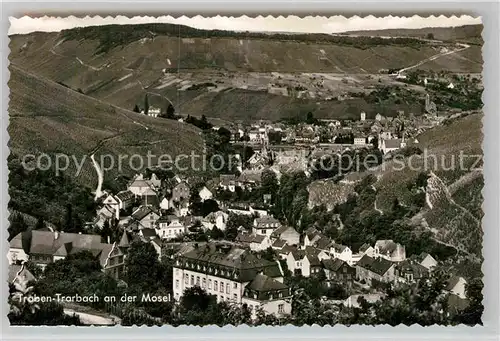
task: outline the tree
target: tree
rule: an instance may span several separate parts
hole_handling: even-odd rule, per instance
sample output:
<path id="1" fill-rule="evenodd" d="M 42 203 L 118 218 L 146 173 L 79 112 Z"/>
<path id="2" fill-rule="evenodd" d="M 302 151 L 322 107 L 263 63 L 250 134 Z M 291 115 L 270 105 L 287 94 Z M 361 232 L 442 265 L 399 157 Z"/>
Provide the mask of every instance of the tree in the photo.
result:
<path id="1" fill-rule="evenodd" d="M 147 115 L 148 115 L 149 109 L 149 103 L 148 94 L 145 95 L 144 106 L 144 114 Z"/>
<path id="2" fill-rule="evenodd" d="M 149 290 L 154 291 L 158 289 L 161 284 L 161 280 L 163 276 L 160 263 L 158 259 L 158 255 L 152 244 L 140 241 L 135 241 L 130 246 L 127 257 L 125 261 L 126 273 L 126 281 L 129 286 L 138 291 L 141 292 L 146 288 Z"/>
<path id="3" fill-rule="evenodd" d="M 434 38 L 434 34 L 432 33 L 428 33 L 426 37 L 427 37 L 427 39 L 432 40 L 436 39 Z"/>
<path id="4" fill-rule="evenodd" d="M 10 222 L 9 228 L 8 226 L 9 237 L 8 241 L 12 240 L 12 239 L 20 233 L 26 231 L 28 228 L 26 224 L 22 215 L 22 214 L 15 212 L 17 213 L 13 213 L 9 218 Z"/>

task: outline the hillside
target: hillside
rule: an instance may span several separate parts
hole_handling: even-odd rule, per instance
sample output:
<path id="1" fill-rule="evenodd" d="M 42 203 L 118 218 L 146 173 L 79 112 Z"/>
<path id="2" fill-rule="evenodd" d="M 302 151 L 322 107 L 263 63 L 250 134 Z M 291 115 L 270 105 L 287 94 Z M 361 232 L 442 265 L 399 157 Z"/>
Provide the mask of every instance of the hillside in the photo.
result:
<path id="1" fill-rule="evenodd" d="M 452 27 L 431 27 L 416 29 L 389 29 L 379 30 L 357 31 L 350 31 L 341 34 L 346 35 L 369 36 L 374 37 L 406 37 L 427 38 L 431 34 L 435 39 L 445 41 L 462 41 L 471 43 L 475 42 L 480 44 L 482 41 L 482 35 L 483 25 L 465 25 L 464 26 Z"/>
<path id="2" fill-rule="evenodd" d="M 368 172 L 349 174 L 343 181 L 336 184 L 328 180 L 317 181 L 310 186 L 309 207 L 323 204 L 332 209 L 332 203 L 338 203 L 347 199 L 347 194 L 355 183 L 371 173 L 378 177 L 375 184 L 376 194 L 375 209 L 383 211 L 390 210 L 396 198 L 403 205 L 411 206 L 412 192 L 409 186 L 414 184 L 419 174 L 427 171 L 432 172 L 426 189 L 427 203 L 423 210 L 413 218 L 414 225 L 433 231 L 437 239 L 472 254 L 480 255 L 482 206 L 481 191 L 484 183 L 481 170 L 471 169 L 483 166 L 481 162 L 474 166 L 476 156 L 482 156 L 482 114 L 473 113 L 464 117 L 457 118 L 427 131 L 417 137 L 419 148 L 426 152 L 428 156 L 426 165 L 423 157 L 415 155 L 411 160 L 411 169 L 407 158 L 403 167 L 392 160 Z M 471 157 L 464 158 L 463 169 L 460 168 L 460 152 Z M 432 161 L 435 155 L 437 162 Z"/>
<path id="3" fill-rule="evenodd" d="M 395 84 L 394 80 L 384 75 L 369 76 L 383 71 L 411 66 L 428 59 L 422 68 L 465 73 L 477 73 L 482 71 L 481 46 L 473 46 L 459 52 L 432 58 L 440 53 L 442 47 L 457 48 L 453 43 L 430 42 L 416 39 L 399 38 L 343 37 L 328 35 L 305 35 L 246 33 L 197 30 L 183 26 L 167 25 L 134 25 L 130 26 L 103 26 L 69 30 L 58 33 L 37 33 L 10 36 L 11 62 L 30 72 L 47 78 L 93 97 L 130 110 L 143 102 L 146 93 L 157 93 L 156 105 L 165 108 L 170 102 L 178 113 L 227 119 L 256 118 L 276 119 L 311 111 L 318 117 L 352 118 L 362 110 L 373 116 L 378 112 L 390 117 L 400 110 L 422 113 L 420 103 L 381 103 L 378 107 L 359 98 L 336 101 L 329 100 L 350 92 L 369 91 L 377 86 Z"/>
<path id="4" fill-rule="evenodd" d="M 37 155 L 44 153 L 50 154 L 53 164 L 55 160 L 55 153 L 62 153 L 75 158 L 78 163 L 84 162 L 81 174 L 75 180 L 94 189 L 97 183 L 97 175 L 90 158 L 90 154 L 94 153 L 99 163 L 102 154 L 115 159 L 115 165 L 112 170 L 105 172 L 105 180 L 112 178 L 118 174 L 118 155 L 130 156 L 137 154 L 146 158 L 148 151 L 155 155 L 169 154 L 173 157 L 182 153 L 188 155 L 193 151 L 201 153 L 203 142 L 199 131 L 194 127 L 174 121 L 162 119 L 155 119 L 110 105 L 46 79 L 24 71 L 11 64 L 9 85 L 10 91 L 9 113 L 10 121 L 8 129 L 10 140 L 9 144 L 11 151 L 19 157 L 29 153 Z M 134 171 L 130 169 L 129 159 L 122 159 L 123 174 L 132 175 Z M 75 161 L 70 161 L 71 166 L 65 173 L 73 177 L 76 172 Z M 134 167 L 138 167 L 138 163 L 133 163 Z"/>

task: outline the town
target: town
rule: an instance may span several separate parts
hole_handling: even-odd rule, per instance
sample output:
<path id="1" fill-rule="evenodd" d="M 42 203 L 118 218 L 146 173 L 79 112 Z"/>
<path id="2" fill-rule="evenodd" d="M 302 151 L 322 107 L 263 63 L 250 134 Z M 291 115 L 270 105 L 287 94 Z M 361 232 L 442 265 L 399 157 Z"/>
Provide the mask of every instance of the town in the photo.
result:
<path id="1" fill-rule="evenodd" d="M 444 122 L 435 112 L 416 118 L 401 112 L 397 117 L 387 118 L 380 115 L 369 119 L 363 111 L 357 121 L 318 120 L 308 114 L 306 121 L 294 124 L 257 122 L 249 126 L 211 127 L 210 131 L 231 131 L 230 144 L 241 144 L 256 151 L 251 156 L 239 155 L 240 164 L 234 174 L 221 174 L 204 182 L 170 171 L 149 169 L 131 178 L 123 189 L 116 192 L 104 191 L 100 197 L 94 221 L 86 223 L 85 229 L 93 233 L 68 233 L 49 227 L 19 233 L 9 242 L 10 281 L 15 282 L 21 278 L 36 279 L 29 269 L 34 266 L 43 270 L 46 266 L 82 251 L 88 251 L 98 260 L 103 272 L 117 280 L 127 279 L 127 261 L 130 249 L 138 244 L 149 244 L 158 261 L 169 264 L 171 283 L 165 296 L 169 302 L 180 302 L 186 290 L 198 288 L 215 297 L 217 302 L 226 302 L 250 309 L 250 322 L 262 316 L 272 316 L 280 320 L 292 315 L 292 302 L 303 294 L 309 279 L 316 281 L 321 300 L 335 306 L 360 308 L 365 302 L 374 304 L 387 296 L 386 287 L 417 287 L 422 280 L 428 282 L 439 263 L 435 256 L 426 252 L 407 254 L 405 245 L 390 239 L 380 239 L 371 244 L 343 245 L 331 235 L 339 234 L 343 224 L 339 213 L 329 215 L 336 231 L 332 233 L 316 222 L 308 226 L 294 224 L 274 216 L 279 194 L 280 179 L 296 172 L 312 176 L 311 164 L 324 155 L 337 155 L 361 149 L 379 153 L 378 165 L 395 153 L 408 150 L 407 140 L 413 149 L 418 149 L 418 141 L 415 136 Z M 466 279 L 449 273 L 442 293 L 456 310 L 467 306 Z M 453 309 L 446 314 L 457 314 Z M 345 174 L 354 170 L 347 168 Z"/>

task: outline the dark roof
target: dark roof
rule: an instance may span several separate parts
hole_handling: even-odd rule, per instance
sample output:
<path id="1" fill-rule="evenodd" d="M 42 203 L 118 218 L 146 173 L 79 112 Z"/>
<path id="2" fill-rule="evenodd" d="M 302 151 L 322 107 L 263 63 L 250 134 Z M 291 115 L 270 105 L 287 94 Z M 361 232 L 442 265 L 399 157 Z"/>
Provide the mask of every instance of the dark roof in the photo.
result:
<path id="1" fill-rule="evenodd" d="M 273 247 L 277 247 L 281 248 L 285 246 L 286 245 L 286 241 L 285 240 L 277 239 L 272 245 Z"/>
<path id="2" fill-rule="evenodd" d="M 123 191 L 122 191 L 116 194 L 116 197 L 123 201 L 129 200 L 133 198 L 134 196 L 134 195 L 131 191 L 127 190 Z"/>
<path id="3" fill-rule="evenodd" d="M 308 259 L 311 266 L 321 266 L 321 263 L 319 259 L 316 255 L 308 254 L 306 256 L 307 260 Z"/>
<path id="4" fill-rule="evenodd" d="M 344 251 L 344 250 L 348 247 L 340 244 L 334 243 L 330 246 L 336 251 L 334 252 L 340 253 Z"/>
<path id="5" fill-rule="evenodd" d="M 279 220 L 271 216 L 264 216 L 255 219 L 257 227 L 257 228 L 261 226 L 262 227 L 266 227 L 266 224 L 280 224 Z"/>
<path id="6" fill-rule="evenodd" d="M 359 252 L 364 252 L 370 248 L 371 246 L 368 244 L 367 243 L 363 244 L 359 249 Z"/>
<path id="7" fill-rule="evenodd" d="M 130 245 L 130 238 L 125 230 L 123 234 L 118 245 L 120 247 L 129 247 Z"/>
<path id="8" fill-rule="evenodd" d="M 265 236 L 261 235 L 256 235 L 242 232 L 238 234 L 236 240 L 243 243 L 261 243 L 265 238 Z"/>
<path id="9" fill-rule="evenodd" d="M 268 276 L 261 274 L 257 274 L 255 277 L 246 287 L 252 290 L 260 292 L 265 291 L 271 291 L 275 290 L 288 289 L 288 286 Z"/>
<path id="10" fill-rule="evenodd" d="M 149 214 L 154 211 L 151 207 L 147 206 L 140 206 L 132 215 L 133 218 L 139 221 L 141 220 Z"/>
<path id="11" fill-rule="evenodd" d="M 141 230 L 144 237 L 147 238 L 152 238 L 156 236 L 156 231 L 154 229 L 148 228 L 144 228 Z"/>
<path id="12" fill-rule="evenodd" d="M 317 240 L 315 244 L 317 248 L 324 250 L 328 249 L 330 245 L 332 242 L 328 237 L 321 235 L 319 240 Z"/>
<path id="13" fill-rule="evenodd" d="M 367 255 L 364 255 L 358 262 L 356 265 L 366 269 L 377 274 L 381 276 L 385 274 L 391 267 L 393 264 L 392 262 L 384 258 L 380 257 L 376 259 L 372 258 Z"/>
<path id="14" fill-rule="evenodd" d="M 25 265 L 21 265 L 11 264 L 9 267 L 8 279 L 9 283 L 15 282 L 14 281 L 18 275 L 20 275 L 24 276 L 26 281 L 31 281 L 36 279 L 31 272 L 27 269 L 26 269 Z"/>
<path id="15" fill-rule="evenodd" d="M 407 259 L 396 265 L 396 266 L 400 272 L 405 273 L 412 273 L 414 279 L 419 279 L 427 276 L 429 272 L 429 270 L 425 267 L 420 264 L 413 261 L 409 259 Z"/>
<path id="16" fill-rule="evenodd" d="M 157 195 L 156 194 L 152 195 L 145 195 L 141 197 L 141 205 L 150 206 L 154 207 L 155 208 L 159 208 L 160 201 Z"/>
<path id="17" fill-rule="evenodd" d="M 338 271 L 344 263 L 347 264 L 346 262 L 338 258 L 334 258 L 336 259 L 325 259 L 321 261 L 325 269 L 327 269 L 333 271 Z"/>
<path id="18" fill-rule="evenodd" d="M 181 264 L 177 265 L 187 268 L 193 267 L 195 263 L 206 267 L 205 273 L 210 273 L 210 268 L 212 271 L 219 270 L 218 276 L 230 278 L 242 282 L 252 281 L 258 273 L 262 272 L 266 275 L 272 277 L 282 277 L 281 270 L 277 262 L 272 262 L 256 256 L 248 250 L 233 245 L 212 243 L 208 243 L 203 246 L 196 247 L 192 250 L 183 254 L 178 260 Z M 198 269 L 194 271 L 203 272 L 202 269 Z"/>

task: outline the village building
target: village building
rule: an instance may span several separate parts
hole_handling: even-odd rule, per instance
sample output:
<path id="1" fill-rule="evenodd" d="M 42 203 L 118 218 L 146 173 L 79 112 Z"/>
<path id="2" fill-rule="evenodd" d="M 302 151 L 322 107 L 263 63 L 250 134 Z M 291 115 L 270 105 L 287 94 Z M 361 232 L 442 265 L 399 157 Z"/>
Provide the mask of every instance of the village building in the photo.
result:
<path id="1" fill-rule="evenodd" d="M 212 230 L 214 226 L 218 228 L 219 230 L 224 231 L 226 228 L 226 226 L 229 216 L 226 212 L 220 211 L 216 211 L 218 212 L 212 212 L 202 219 L 201 222 L 204 228 L 210 230 Z"/>
<path id="2" fill-rule="evenodd" d="M 257 274 L 253 280 L 245 287 L 242 299 L 242 303 L 247 305 L 252 314 L 252 319 L 256 319 L 258 310 L 261 309 L 265 312 L 280 317 L 291 314 L 291 302 L 292 296 L 290 288 L 281 282 L 271 277 L 261 274 Z"/>
<path id="3" fill-rule="evenodd" d="M 162 216 L 157 219 L 155 229 L 156 227 L 156 235 L 162 239 L 172 239 L 181 236 L 187 232 L 187 229 L 185 225 L 181 220 L 181 218 L 174 215 L 165 215 L 167 216 Z"/>
<path id="4" fill-rule="evenodd" d="M 395 282 L 395 263 L 381 257 L 377 258 L 373 258 L 369 256 L 365 255 L 356 263 L 356 277 L 361 281 L 365 281 L 369 285 L 371 285 L 373 280 L 381 282 Z"/>
<path id="5" fill-rule="evenodd" d="M 353 264 L 352 257 L 352 250 L 347 246 L 335 243 L 334 243 L 330 245 L 330 255 L 334 258 L 336 258 L 344 261 L 348 263 L 347 264 L 351 265 Z"/>
<path id="6" fill-rule="evenodd" d="M 254 225 L 253 223 L 252 233 L 256 235 L 262 235 L 271 236 L 274 231 L 281 227 L 281 223 L 278 220 L 271 216 L 262 216 L 264 217 L 259 217 L 254 219 Z"/>
<path id="7" fill-rule="evenodd" d="M 156 221 L 160 218 L 160 214 L 150 206 L 140 206 L 133 212 L 131 216 L 132 220 L 138 223 L 138 229 L 147 228 L 156 228 Z"/>
<path id="8" fill-rule="evenodd" d="M 366 144 L 366 137 L 362 136 L 355 136 L 354 139 L 354 145 L 357 146 L 365 146 Z"/>
<path id="9" fill-rule="evenodd" d="M 21 264 L 29 260 L 43 269 L 48 264 L 67 257 L 68 255 L 77 253 L 83 251 L 89 251 L 99 260 L 104 272 L 118 279 L 124 270 L 124 254 L 116 244 L 111 244 L 101 243 L 101 235 L 96 235 L 69 233 L 54 231 L 27 230 L 27 231 L 20 233 L 11 240 L 8 255 L 9 264 Z"/>
<path id="10" fill-rule="evenodd" d="M 205 201 L 213 198 L 213 193 L 205 186 L 203 186 L 199 191 L 198 193 L 201 200 L 203 202 Z"/>
<path id="11" fill-rule="evenodd" d="M 186 181 L 181 181 L 172 188 L 171 193 L 172 194 L 171 199 L 171 203 L 179 203 L 189 199 L 190 195 L 190 187 Z"/>
<path id="12" fill-rule="evenodd" d="M 290 271 L 295 275 L 299 274 L 305 277 L 308 277 L 312 275 L 318 275 L 322 268 L 321 260 L 328 259 L 331 257 L 325 252 L 312 247 L 308 247 L 304 250 L 296 250 L 289 252 L 286 258 L 286 261 L 289 272 Z"/>
<path id="13" fill-rule="evenodd" d="M 271 241 L 268 236 L 264 235 L 257 235 L 249 233 L 244 232 L 240 232 L 236 237 L 236 241 L 244 245 L 249 247 L 253 251 L 262 251 L 268 249 L 272 245 Z"/>
<path id="14" fill-rule="evenodd" d="M 284 225 L 273 231 L 271 235 L 271 240 L 275 241 L 276 240 L 281 240 L 285 242 L 285 244 L 292 245 L 299 245 L 300 241 L 300 235 L 294 228 L 290 226 Z"/>
<path id="15" fill-rule="evenodd" d="M 366 114 L 365 112 L 361 112 L 360 115 L 360 121 L 362 121 L 362 122 L 366 120 Z"/>
<path id="16" fill-rule="evenodd" d="M 373 304 L 378 302 L 383 299 L 386 295 L 379 293 L 373 293 L 371 294 L 357 294 L 349 296 L 344 302 L 344 306 L 345 306 L 349 308 L 360 308 L 361 306 L 360 301 L 364 300 L 368 303 Z"/>
<path id="17" fill-rule="evenodd" d="M 173 267 L 173 289 L 174 299 L 178 302 L 186 288 L 198 286 L 207 291 L 208 294 L 216 296 L 218 302 L 228 301 L 237 304 L 247 304 L 262 309 L 269 314 L 281 314 L 280 311 L 286 312 L 291 310 L 290 302 L 286 300 L 291 296 L 288 287 L 271 285 L 263 285 L 255 282 L 249 286 L 260 274 L 282 283 L 284 274 L 279 262 L 272 262 L 258 257 L 247 250 L 226 244 L 209 243 L 201 246 L 196 244 L 193 249 L 176 257 Z M 256 280 L 266 282 L 264 278 Z M 264 295 L 259 295 L 259 292 L 264 292 Z"/>
<path id="18" fill-rule="evenodd" d="M 341 259 L 337 258 L 335 259 L 323 259 L 321 262 L 325 272 L 326 279 L 329 281 L 341 282 L 348 285 L 352 285 L 352 281 L 356 278 L 356 268 L 352 267 L 346 262 Z"/>
<path id="19" fill-rule="evenodd" d="M 26 264 L 10 264 L 8 270 L 8 283 L 13 285 L 23 283 L 27 283 L 32 281 L 36 281 L 36 279 L 34 275 L 27 269 Z"/>
<path id="20" fill-rule="evenodd" d="M 446 292 L 457 296 L 462 299 L 466 299 L 466 286 L 467 282 L 463 277 L 457 276 L 452 276 L 448 281 L 446 286 L 444 290 Z"/>
<path id="21" fill-rule="evenodd" d="M 423 266 L 429 270 L 432 270 L 438 263 L 436 259 L 435 259 L 429 254 L 425 252 L 423 252 L 418 256 L 417 257 L 418 262 L 419 260 L 419 264 Z"/>
<path id="22" fill-rule="evenodd" d="M 396 266 L 396 270 L 395 272 L 396 276 L 396 280 L 401 283 L 411 284 L 428 277 L 430 270 L 413 260 L 407 259 L 398 263 Z"/>
<path id="23" fill-rule="evenodd" d="M 220 175 L 220 179 L 219 186 L 221 189 L 233 192 L 236 190 L 236 176 L 233 174 L 222 174 L 224 175 Z"/>

